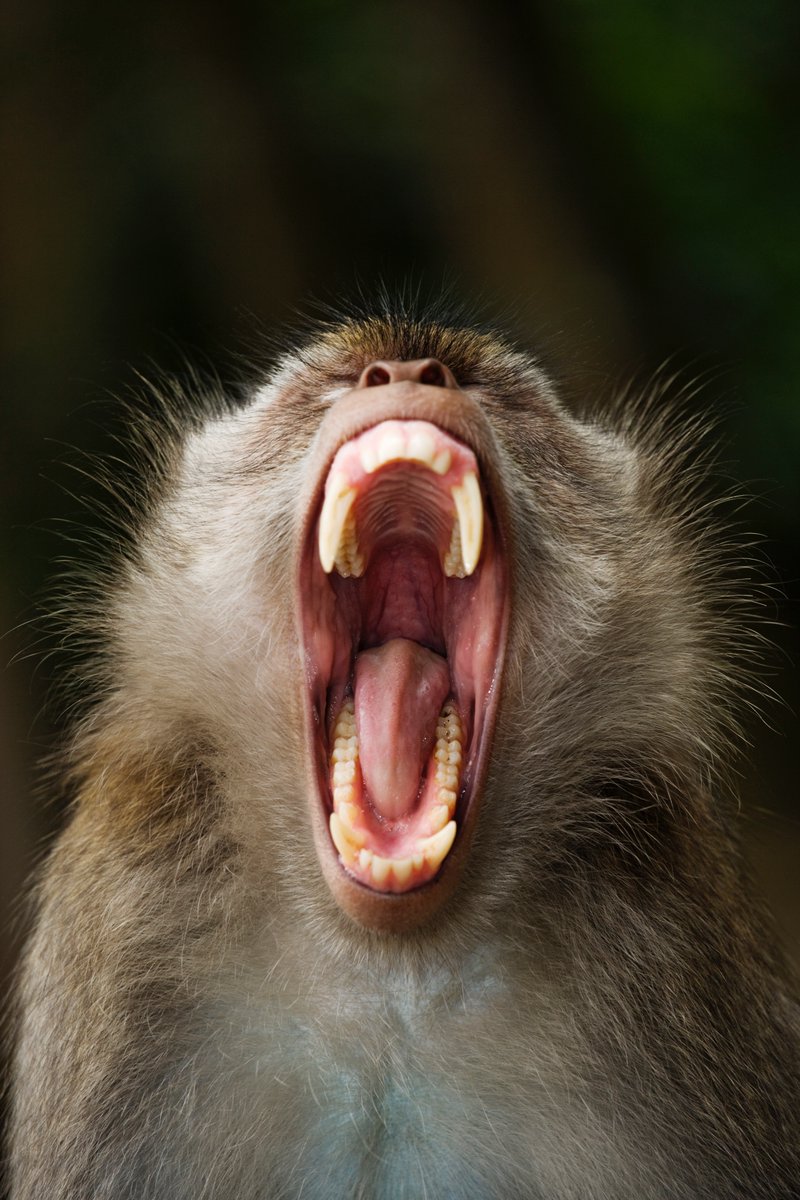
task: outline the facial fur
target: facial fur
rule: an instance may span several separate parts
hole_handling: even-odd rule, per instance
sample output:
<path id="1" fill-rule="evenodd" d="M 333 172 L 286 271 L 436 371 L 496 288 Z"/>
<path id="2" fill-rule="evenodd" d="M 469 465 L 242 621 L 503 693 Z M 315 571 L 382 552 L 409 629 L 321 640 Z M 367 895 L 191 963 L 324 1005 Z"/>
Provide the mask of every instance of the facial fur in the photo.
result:
<path id="1" fill-rule="evenodd" d="M 537 362 L 495 334 L 400 311 L 332 323 L 293 353 L 239 406 L 212 403 L 157 445 L 158 486 L 140 530 L 99 602 L 83 616 L 101 643 L 96 701 L 75 731 L 66 758 L 77 803 L 39 881 L 36 924 L 20 983 L 12 1157 L 15 1200 L 43 1197 L 385 1197 L 680 1198 L 789 1196 L 800 1179 L 797 1030 L 787 977 L 745 886 L 732 832 L 729 766 L 736 738 L 737 691 L 748 671 L 747 602 L 726 536 L 706 523 L 695 425 L 672 415 L 657 393 L 579 418 L 566 411 Z M 400 894 L 372 890 L 343 867 L 328 834 L 329 798 L 314 761 L 314 722 L 331 718 L 313 703 L 301 614 L 304 554 L 316 535 L 326 475 L 338 449 L 381 420 L 438 422 L 448 436 L 474 454 L 498 552 L 496 664 L 483 756 L 456 814 L 456 840 L 435 877 Z M 400 383 L 359 388 L 371 363 L 439 362 L 456 388 Z"/>

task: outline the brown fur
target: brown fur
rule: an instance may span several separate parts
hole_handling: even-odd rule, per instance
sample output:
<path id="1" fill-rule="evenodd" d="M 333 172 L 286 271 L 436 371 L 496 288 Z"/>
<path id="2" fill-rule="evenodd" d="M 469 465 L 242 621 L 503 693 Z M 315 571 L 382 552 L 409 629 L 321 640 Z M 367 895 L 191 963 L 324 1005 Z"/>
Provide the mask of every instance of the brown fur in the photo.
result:
<path id="1" fill-rule="evenodd" d="M 492 335 L 391 312 L 330 327 L 287 359 L 241 410 L 218 410 L 156 446 L 160 484 L 141 533 L 87 621 L 104 646 L 96 704 L 77 729 L 68 762 L 79 798 L 39 881 L 36 924 L 20 981 L 11 1160 L 13 1200 L 266 1200 L 272 1198 L 627 1200 L 786 1200 L 800 1191 L 800 1050 L 790 984 L 742 879 L 726 781 L 736 731 L 734 698 L 747 674 L 746 605 L 731 550 L 700 514 L 702 473 L 689 464 L 694 428 L 665 419 L 657 395 L 578 421 L 562 409 L 536 363 Z M 457 893 L 424 928 L 398 937 L 366 932 L 339 911 L 323 881 L 310 837 L 300 725 L 301 674 L 289 587 L 300 520 L 297 503 L 319 422 L 370 360 L 438 356 L 486 413 L 508 501 L 514 591 L 508 655 L 493 756 L 478 825 Z"/>

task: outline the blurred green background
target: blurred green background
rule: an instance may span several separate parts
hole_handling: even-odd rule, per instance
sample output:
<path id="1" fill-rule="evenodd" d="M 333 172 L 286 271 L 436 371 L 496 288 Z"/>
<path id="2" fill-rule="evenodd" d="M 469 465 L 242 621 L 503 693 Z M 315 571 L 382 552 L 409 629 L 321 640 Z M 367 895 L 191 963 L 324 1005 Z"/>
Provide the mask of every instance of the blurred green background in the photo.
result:
<path id="1" fill-rule="evenodd" d="M 6 0 L 2 14 L 2 325 L 0 623 L 3 629 L 0 758 L 2 840 L 0 886 L 10 912 L 32 857 L 57 820 L 56 809 L 32 795 L 33 765 L 57 730 L 59 717 L 44 701 L 64 656 L 30 654 L 29 618 L 58 559 L 80 552 L 58 530 L 91 527 L 99 489 L 61 466 L 74 447 L 105 453 L 118 418 L 113 401 L 151 361 L 180 372 L 186 355 L 225 374 L 257 328 L 272 329 L 315 296 L 330 299 L 376 281 L 455 279 L 457 292 L 515 311 L 524 341 L 541 351 L 571 397 L 607 393 L 630 377 L 647 375 L 670 356 L 711 380 L 694 404 L 720 413 L 731 471 L 754 495 L 741 520 L 764 535 L 763 552 L 781 589 L 764 609 L 767 619 L 797 624 L 800 499 L 800 270 L 798 100 L 800 6 L 793 0 L 673 0 L 669 3 L 585 0 L 295 0 L 291 3 L 56 4 L 49 0 Z M 749 725 L 754 748 L 742 780 L 748 853 L 775 910 L 785 945 L 800 962 L 800 806 L 797 799 L 796 634 L 776 625 L 771 683 L 789 702 Z M 14 938 L 6 927 L 3 965 L 9 962 Z"/>

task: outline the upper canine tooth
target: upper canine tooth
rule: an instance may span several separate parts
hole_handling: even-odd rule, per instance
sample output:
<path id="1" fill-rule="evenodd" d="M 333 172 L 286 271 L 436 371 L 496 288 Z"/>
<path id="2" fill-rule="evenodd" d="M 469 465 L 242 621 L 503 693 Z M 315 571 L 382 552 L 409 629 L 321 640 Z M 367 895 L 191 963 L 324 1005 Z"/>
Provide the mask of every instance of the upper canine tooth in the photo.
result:
<path id="1" fill-rule="evenodd" d="M 335 562 L 344 526 L 357 494 L 355 488 L 349 486 L 345 477 L 339 473 L 329 478 L 320 519 L 318 540 L 320 560 L 324 571 L 330 574 Z"/>
<path id="2" fill-rule="evenodd" d="M 451 486 L 451 491 L 455 506 L 460 528 L 461 553 L 466 574 L 471 576 L 477 565 L 481 552 L 483 528 L 483 507 L 478 479 L 475 472 L 469 471 L 464 476 L 461 484 Z"/>

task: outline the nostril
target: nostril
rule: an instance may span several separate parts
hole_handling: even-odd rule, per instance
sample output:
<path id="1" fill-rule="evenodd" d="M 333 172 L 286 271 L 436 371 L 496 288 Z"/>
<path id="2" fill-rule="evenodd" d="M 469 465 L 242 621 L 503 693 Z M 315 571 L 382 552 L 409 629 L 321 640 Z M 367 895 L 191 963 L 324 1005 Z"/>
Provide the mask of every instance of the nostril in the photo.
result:
<path id="1" fill-rule="evenodd" d="M 419 379 L 421 383 L 432 386 L 443 387 L 447 387 L 447 381 L 444 369 L 441 363 L 434 359 L 429 361 L 423 365 L 419 375 Z"/>
<path id="2" fill-rule="evenodd" d="M 458 385 L 448 368 L 436 358 L 430 357 L 425 359 L 403 360 L 376 360 L 365 366 L 359 379 L 358 388 L 381 387 L 391 384 L 408 383 L 456 389 Z"/>
<path id="3" fill-rule="evenodd" d="M 363 382 L 364 386 L 369 387 L 382 386 L 388 384 L 391 380 L 391 376 L 389 370 L 381 365 L 377 364 L 370 367 L 365 374 Z"/>

